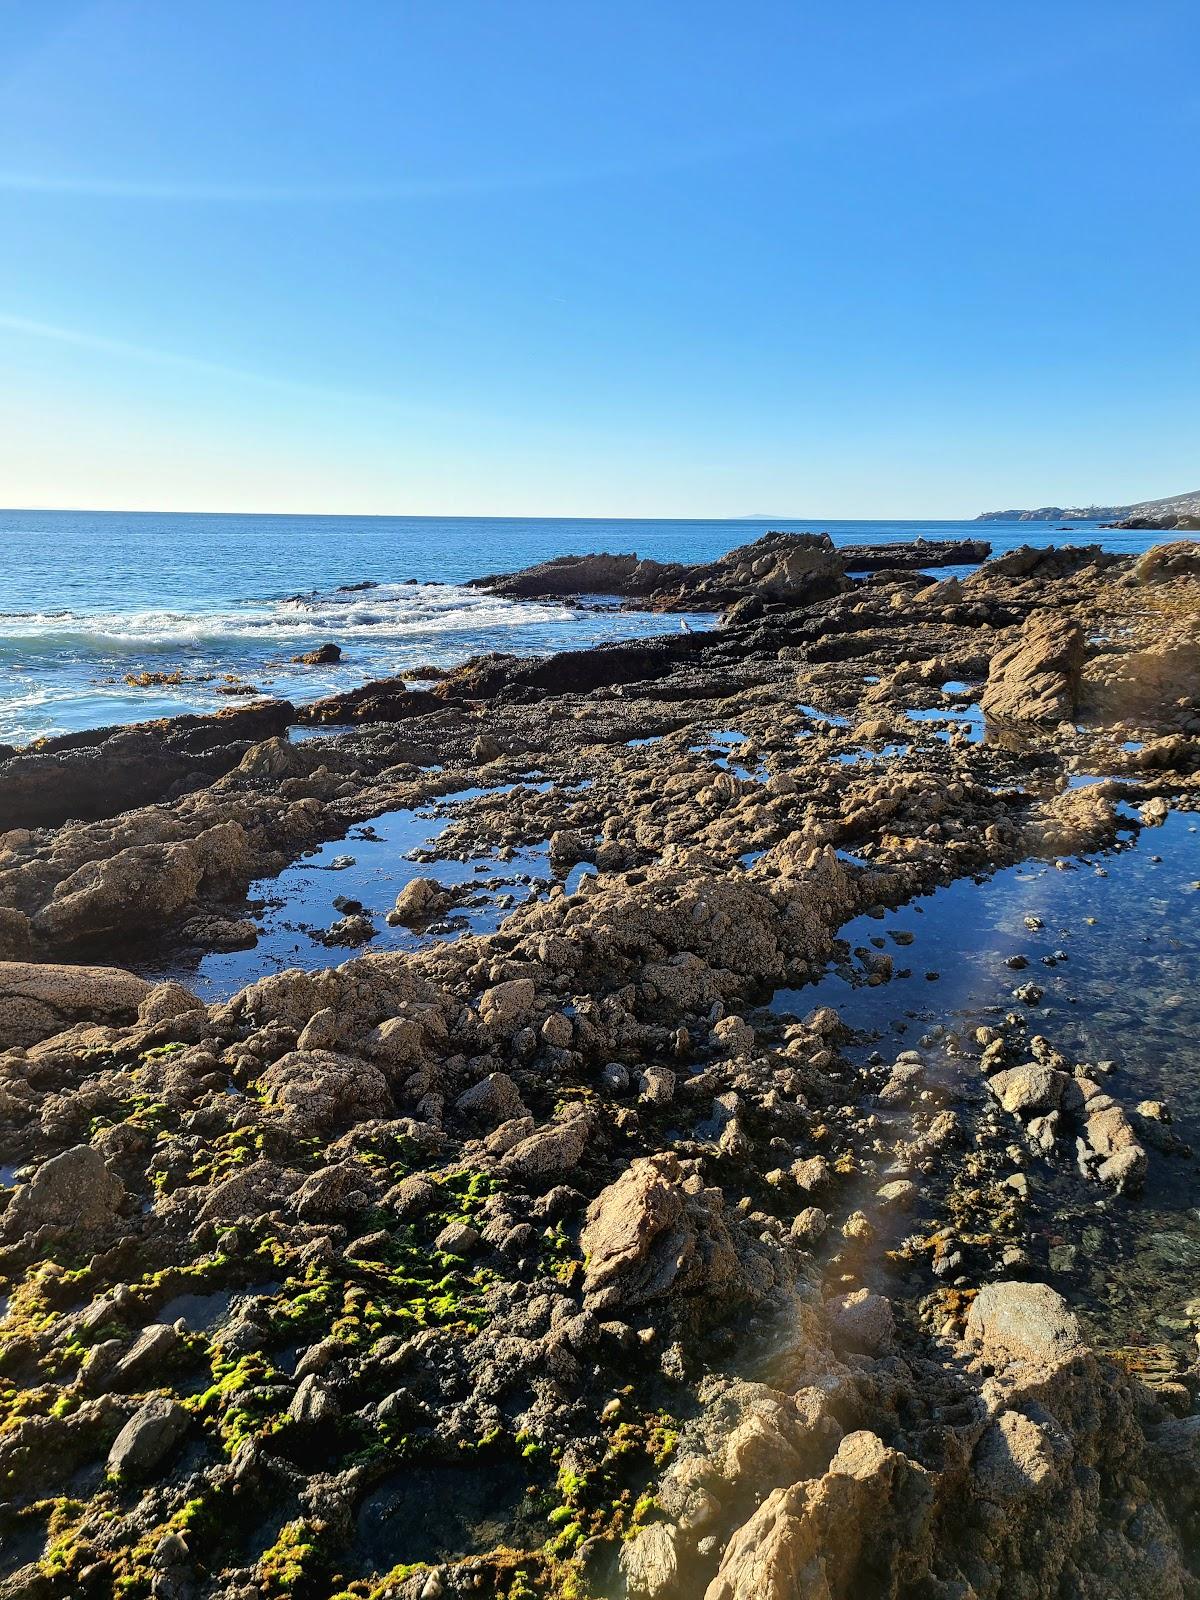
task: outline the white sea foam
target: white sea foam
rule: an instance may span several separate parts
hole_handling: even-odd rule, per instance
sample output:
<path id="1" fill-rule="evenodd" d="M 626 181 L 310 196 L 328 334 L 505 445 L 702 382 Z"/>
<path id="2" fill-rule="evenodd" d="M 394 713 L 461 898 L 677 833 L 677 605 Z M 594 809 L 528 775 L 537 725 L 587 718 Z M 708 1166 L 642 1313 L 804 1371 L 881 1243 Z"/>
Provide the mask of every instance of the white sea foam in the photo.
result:
<path id="1" fill-rule="evenodd" d="M 158 609 L 128 612 L 63 610 L 0 614 L 0 645 L 12 650 L 48 648 L 107 654 L 126 651 L 224 647 L 244 639 L 258 655 L 276 639 L 282 647 L 322 632 L 341 639 L 377 640 L 543 626 L 563 626 L 578 615 L 567 607 L 513 601 L 455 585 L 384 585 L 365 592 L 290 597 L 286 599 L 240 602 L 219 610 L 193 612 Z"/>
<path id="2" fill-rule="evenodd" d="M 597 614 L 554 603 L 516 602 L 457 584 L 383 584 L 367 589 L 254 598 L 189 610 L 166 605 L 131 610 L 64 608 L 0 612 L 0 742 L 22 743 L 41 735 L 222 707 L 228 676 L 261 693 L 301 701 L 428 663 L 449 668 L 473 655 L 493 650 L 542 654 L 608 638 L 664 631 L 664 619 L 614 611 Z M 341 645 L 345 656 L 337 667 L 308 667 L 293 659 L 325 642 Z M 148 671 L 168 678 L 143 685 L 126 680 Z"/>

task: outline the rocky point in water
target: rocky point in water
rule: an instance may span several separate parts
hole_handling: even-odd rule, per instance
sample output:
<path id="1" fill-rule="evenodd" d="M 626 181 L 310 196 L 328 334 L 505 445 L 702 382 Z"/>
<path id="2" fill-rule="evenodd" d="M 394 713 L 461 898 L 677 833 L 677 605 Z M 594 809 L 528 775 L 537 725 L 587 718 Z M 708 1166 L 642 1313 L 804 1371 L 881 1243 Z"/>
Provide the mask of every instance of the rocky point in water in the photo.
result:
<path id="1" fill-rule="evenodd" d="M 727 611 L 720 629 L 533 660 L 476 660 L 418 693 L 391 682 L 298 709 L 281 704 L 52 742 L 1 762 L 0 1159 L 0 1597 L 120 1596 L 209 1600 L 632 1596 L 663 1600 L 973 1600 L 1197 1596 L 1200 1442 L 1195 1365 L 1157 1372 L 1092 1338 L 1054 1277 L 1039 1195 L 1065 1183 L 1118 1219 L 1162 1164 L 1191 1160 L 1163 1097 L 1134 1103 L 1113 1064 L 1076 1057 L 1031 1022 L 1041 987 L 1020 971 L 992 1024 L 954 1036 L 949 1080 L 920 1040 L 868 1050 L 829 1005 L 788 1018 L 763 1003 L 820 977 L 847 922 L 1014 863 L 1098 854 L 1200 798 L 1200 574 L 1189 542 L 1135 560 L 1086 549 L 1018 552 L 938 583 L 927 544 L 857 576 L 826 542 L 767 539 L 716 564 L 673 570 L 572 559 L 572 585 Z M 254 940 L 260 887 L 313 849 L 385 816 L 442 806 L 444 824 L 404 894 L 343 912 L 373 931 L 402 920 L 409 947 L 354 956 L 314 940 L 310 970 L 274 970 L 208 1001 L 182 981 L 210 951 Z M 488 929 L 451 938 L 440 923 L 443 864 L 545 846 L 550 876 Z M 886 987 L 905 949 L 862 948 L 863 981 Z M 560 593 L 566 565 L 550 563 L 502 592 Z"/>

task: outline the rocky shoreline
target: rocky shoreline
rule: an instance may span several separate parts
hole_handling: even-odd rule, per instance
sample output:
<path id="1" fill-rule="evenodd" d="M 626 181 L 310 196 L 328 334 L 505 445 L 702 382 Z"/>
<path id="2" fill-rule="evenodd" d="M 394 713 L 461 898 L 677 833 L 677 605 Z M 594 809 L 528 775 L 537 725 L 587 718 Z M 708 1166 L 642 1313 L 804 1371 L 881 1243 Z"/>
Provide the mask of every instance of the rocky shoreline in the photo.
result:
<path id="1" fill-rule="evenodd" d="M 1110 1064 L 1077 1058 L 1031 1023 L 1041 988 L 1021 970 L 995 1023 L 918 1047 L 865 1049 L 836 1009 L 769 1005 L 821 977 L 848 921 L 1022 861 L 1069 861 L 1200 806 L 1200 555 L 1190 542 L 1127 558 L 1095 549 L 1020 550 L 938 582 L 929 545 L 851 560 L 816 536 L 772 536 L 703 569 L 558 565 L 487 582 L 503 593 L 617 592 L 672 609 L 723 609 L 721 628 L 531 661 L 484 657 L 423 688 L 384 682 L 299 709 L 281 702 L 47 744 L 0 761 L 0 1089 L 4 1113 L 0 1202 L 0 1597 L 115 1596 L 202 1600 L 621 1595 L 710 1600 L 1200 1595 L 1200 1429 L 1195 1362 L 1153 1374 L 1094 1348 L 1048 1274 L 1031 1222 L 1052 1174 L 1122 1209 L 1162 1164 L 1191 1160 L 1163 1094 L 1133 1103 Z M 138 972 L 255 942 L 250 889 L 351 827 L 441 804 L 446 826 L 394 906 L 364 904 L 313 930 L 311 970 L 273 971 L 214 1001 Z M 486 930 L 451 936 L 437 864 L 544 846 L 548 877 Z M 876 988 L 894 978 L 904 946 L 839 952 Z M 389 912 L 413 933 L 411 949 L 371 951 Z"/>

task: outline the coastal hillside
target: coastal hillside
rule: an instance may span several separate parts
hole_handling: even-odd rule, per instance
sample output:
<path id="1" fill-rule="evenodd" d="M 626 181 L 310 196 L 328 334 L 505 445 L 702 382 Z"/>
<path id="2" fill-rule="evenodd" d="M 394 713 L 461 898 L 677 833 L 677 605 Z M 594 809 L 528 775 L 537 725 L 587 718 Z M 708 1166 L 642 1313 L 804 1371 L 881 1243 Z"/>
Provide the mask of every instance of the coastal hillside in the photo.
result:
<path id="1" fill-rule="evenodd" d="M 1119 527 L 1190 531 L 1200 529 L 1200 490 L 1171 497 L 1121 506 L 1099 506 L 1077 507 L 1047 506 L 1034 509 L 1012 509 L 986 512 L 979 515 L 976 521 L 1047 521 L 1078 520 L 1101 521 Z"/>

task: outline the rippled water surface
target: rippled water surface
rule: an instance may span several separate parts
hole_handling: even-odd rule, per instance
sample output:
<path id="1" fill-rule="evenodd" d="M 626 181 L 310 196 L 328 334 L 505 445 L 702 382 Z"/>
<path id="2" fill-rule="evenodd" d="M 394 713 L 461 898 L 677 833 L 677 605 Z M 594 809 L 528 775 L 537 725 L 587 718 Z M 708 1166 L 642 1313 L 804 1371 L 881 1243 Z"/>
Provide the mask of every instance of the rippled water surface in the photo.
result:
<path id="1" fill-rule="evenodd" d="M 943 1030 L 964 1036 L 1012 1011 L 1027 1015 L 1030 1034 L 1041 1033 L 1076 1062 L 1114 1064 L 1104 1086 L 1128 1109 L 1145 1100 L 1166 1100 L 1173 1118 L 1169 1131 L 1191 1145 L 1200 1139 L 1200 816 L 1175 810 L 1161 827 L 1148 827 L 1116 849 L 1073 862 L 1066 871 L 1043 861 L 1012 867 L 979 884 L 967 878 L 880 916 L 862 915 L 841 930 L 849 951 L 817 984 L 775 993 L 772 1008 L 800 1016 L 819 1005 L 833 1005 L 848 1025 L 868 1032 L 887 1061 L 901 1049 L 918 1048 L 936 1062 L 945 1042 Z M 1037 1271 L 1073 1297 L 1098 1341 L 1109 1346 L 1167 1346 L 1193 1361 L 1200 1322 L 1200 1164 L 1184 1154 L 1150 1150 L 1145 1193 L 1133 1199 L 1116 1198 L 1076 1174 L 1069 1147 L 1039 1169 L 1042 1203 L 1031 1247 Z M 894 976 L 887 982 L 867 983 L 871 962 L 882 953 L 892 958 Z M 969 1089 L 978 1069 L 959 1059 L 950 1066 Z M 1032 982 L 1043 992 L 1031 1005 L 1013 992 Z"/>
<path id="2" fill-rule="evenodd" d="M 606 550 L 670 561 L 708 561 L 777 527 L 799 531 L 827 529 L 838 543 L 910 540 L 920 533 L 933 538 L 984 537 L 997 552 L 1019 544 L 1102 540 L 1112 548 L 1143 549 L 1155 536 L 1077 525 L 1071 534 L 1045 524 L 783 521 L 779 522 L 164 515 L 149 513 L 0 512 L 0 742 L 230 704 L 226 691 L 246 687 L 302 700 L 425 664 L 446 667 L 489 649 L 531 654 L 584 646 L 599 640 L 679 630 L 678 618 L 613 610 L 510 602 L 461 586 L 472 576 L 515 570 L 558 554 Z M 298 667 L 289 659 L 326 643 L 338 643 L 345 659 L 336 667 Z M 129 686 L 124 677 L 143 673 L 181 676 L 179 682 Z"/>
<path id="3" fill-rule="evenodd" d="M 250 948 L 209 953 L 193 958 L 156 952 L 147 962 L 130 955 L 128 964 L 147 975 L 177 977 L 207 1001 L 225 997 L 264 976 L 287 969 L 315 970 L 338 965 L 364 952 L 415 949 L 434 940 L 452 940 L 464 934 L 491 932 L 513 907 L 561 880 L 570 893 L 589 866 L 576 867 L 563 879 L 557 879 L 550 865 L 548 842 L 430 859 L 461 804 L 495 790 L 469 789 L 446 795 L 427 806 L 384 813 L 307 853 L 276 877 L 253 882 L 248 892 L 259 936 Z M 429 878 L 456 893 L 454 903 L 430 919 L 411 926 L 386 922 L 398 894 L 416 878 Z M 362 941 L 341 942 L 329 932 L 347 916 L 366 918 L 373 933 Z M 524 786 L 543 790 L 551 786 L 543 782 Z"/>

